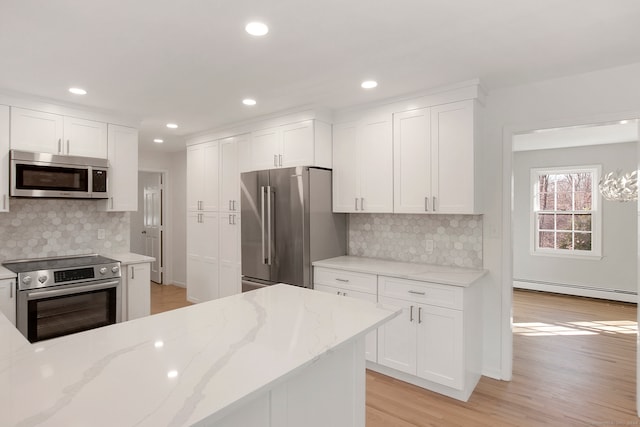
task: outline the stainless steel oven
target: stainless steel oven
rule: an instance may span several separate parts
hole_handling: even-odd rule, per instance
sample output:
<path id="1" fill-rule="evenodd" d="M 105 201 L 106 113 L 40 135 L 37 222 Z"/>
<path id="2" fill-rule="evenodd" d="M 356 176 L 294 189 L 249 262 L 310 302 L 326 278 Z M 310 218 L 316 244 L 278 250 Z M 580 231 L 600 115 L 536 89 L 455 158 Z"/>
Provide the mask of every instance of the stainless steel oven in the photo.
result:
<path id="1" fill-rule="evenodd" d="M 116 323 L 121 321 L 121 275 L 119 262 L 96 255 L 14 261 L 2 265 L 18 274 L 17 287 L 16 326 L 31 343 L 83 331 Z"/>

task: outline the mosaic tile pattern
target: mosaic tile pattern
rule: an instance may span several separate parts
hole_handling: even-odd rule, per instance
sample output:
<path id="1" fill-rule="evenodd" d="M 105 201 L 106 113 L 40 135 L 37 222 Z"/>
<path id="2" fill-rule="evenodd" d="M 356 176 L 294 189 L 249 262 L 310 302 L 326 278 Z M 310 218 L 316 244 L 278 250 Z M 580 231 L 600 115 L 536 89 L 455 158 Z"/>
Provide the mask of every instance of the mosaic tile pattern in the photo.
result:
<path id="1" fill-rule="evenodd" d="M 129 214 L 125 212 L 98 212 L 96 200 L 56 199 L 11 199 L 10 213 L 0 213 L 0 261 L 15 259 L 73 255 L 89 253 L 122 252 L 129 252 Z M 105 239 L 101 240 L 97 239 L 99 229 L 105 229 Z"/>
<path id="2" fill-rule="evenodd" d="M 482 215 L 421 215 L 399 214 L 349 214 L 349 255 L 379 258 L 399 261 L 474 268 L 483 268 L 482 252 Z M 433 240 L 433 252 L 429 254 L 426 250 L 426 240 Z"/>

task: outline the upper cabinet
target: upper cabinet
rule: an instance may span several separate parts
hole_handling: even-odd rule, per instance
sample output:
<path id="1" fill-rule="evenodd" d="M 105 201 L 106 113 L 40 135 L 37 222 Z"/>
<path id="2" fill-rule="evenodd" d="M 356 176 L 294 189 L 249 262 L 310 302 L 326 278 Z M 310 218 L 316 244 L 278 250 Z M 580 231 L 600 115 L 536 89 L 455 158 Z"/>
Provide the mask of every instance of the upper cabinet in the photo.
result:
<path id="1" fill-rule="evenodd" d="M 107 124 L 100 122 L 27 109 L 11 107 L 11 148 L 26 151 L 104 158 L 108 158 L 107 145 Z"/>
<path id="2" fill-rule="evenodd" d="M 477 188 L 477 150 L 475 146 L 474 100 L 467 100 L 431 107 L 408 111 L 394 114 L 394 213 L 427 213 L 472 214 L 479 212 Z"/>
<path id="3" fill-rule="evenodd" d="M 393 147 L 391 115 L 374 115 L 352 122 L 333 125 L 333 212 L 339 212 L 358 213 L 362 212 L 377 213 L 388 213 L 393 212 Z"/>
<path id="4" fill-rule="evenodd" d="M 251 170 L 258 170 L 298 166 L 310 166 L 331 167 L 331 126 L 318 120 L 307 120 L 299 122 L 275 127 L 252 132 L 250 148 L 251 154 Z"/>
<path id="5" fill-rule="evenodd" d="M 8 106 L 0 105 L 0 199 L 0 212 L 9 212 L 9 148 L 10 110 Z"/>
<path id="6" fill-rule="evenodd" d="M 227 212 L 240 212 L 240 175 L 242 168 L 242 159 L 246 157 L 245 151 L 250 139 L 248 134 L 221 139 L 220 142 L 220 211 Z"/>
<path id="7" fill-rule="evenodd" d="M 219 141 L 211 141 L 200 144 L 187 146 L 187 211 L 218 211 L 219 206 L 219 145 Z"/>
<path id="8" fill-rule="evenodd" d="M 138 133 L 137 129 L 121 126 L 108 124 L 108 148 L 109 170 L 108 174 L 109 190 L 109 199 L 99 201 L 101 209 L 107 211 L 138 211 L 138 199 L 137 195 L 138 187 Z"/>

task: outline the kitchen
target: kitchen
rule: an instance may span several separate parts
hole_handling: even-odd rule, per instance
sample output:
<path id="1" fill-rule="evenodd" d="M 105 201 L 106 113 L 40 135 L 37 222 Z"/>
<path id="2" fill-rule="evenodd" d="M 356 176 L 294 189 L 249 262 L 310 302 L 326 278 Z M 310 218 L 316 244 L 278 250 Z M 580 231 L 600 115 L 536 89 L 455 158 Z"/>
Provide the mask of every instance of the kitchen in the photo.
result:
<path id="1" fill-rule="evenodd" d="M 489 88 L 482 120 L 480 156 L 485 167 L 482 178 L 482 267 L 488 271 L 489 283 L 483 287 L 483 376 L 508 380 L 511 374 L 509 310 L 510 312 L 511 286 L 509 237 L 510 233 L 509 188 L 510 164 L 510 134 L 537 128 L 566 126 L 584 123 L 638 117 L 638 58 L 633 56 L 635 39 L 633 30 L 622 24 L 633 17 L 636 10 L 631 6 L 625 11 L 602 10 L 589 2 L 590 9 L 582 3 L 564 2 L 560 10 L 553 11 L 566 18 L 553 23 L 557 26 L 552 28 L 545 11 L 532 5 L 526 6 L 526 12 L 512 9 L 502 2 L 491 2 L 476 6 L 464 5 L 471 10 L 467 13 L 449 10 L 450 14 L 431 14 L 427 6 L 407 2 L 407 8 L 414 7 L 421 12 L 410 16 L 398 10 L 387 11 L 387 16 L 379 10 L 363 12 L 372 27 L 388 28 L 395 22 L 414 25 L 415 32 L 421 27 L 413 20 L 428 19 L 432 27 L 442 29 L 437 19 L 461 19 L 461 26 L 469 25 L 467 35 L 472 30 L 486 37 L 481 51 L 464 51 L 466 38 L 460 35 L 456 45 L 464 59 L 463 52 L 479 62 L 489 47 L 503 46 L 502 57 L 490 57 L 495 63 L 493 70 L 503 70 L 513 81 L 500 85 L 490 78 L 497 79 L 494 74 L 477 67 L 471 59 L 463 65 L 454 66 L 441 76 L 424 77 L 424 70 L 431 70 L 436 66 L 431 59 L 446 54 L 451 50 L 436 47 L 423 39 L 411 52 L 426 51 L 430 57 L 392 57 L 389 74 L 406 73 L 413 69 L 422 69 L 410 88 L 408 78 L 394 78 L 396 87 L 378 77 L 380 86 L 367 92 L 359 88 L 360 75 L 373 71 L 364 70 L 348 77 L 354 81 L 354 89 L 345 83 L 337 89 L 327 82 L 338 80 L 339 65 L 330 70 L 327 66 L 319 63 L 318 59 L 328 60 L 326 56 L 313 57 L 323 45 L 301 31 L 303 27 L 313 28 L 314 14 L 324 17 L 325 21 L 343 25 L 348 17 L 360 16 L 350 6 L 338 14 L 334 9 L 323 11 L 312 8 L 306 16 L 297 16 L 299 38 L 307 43 L 309 51 L 298 45 L 296 60 L 305 65 L 304 74 L 314 75 L 316 67 L 328 75 L 317 82 L 317 93 L 344 93 L 343 100 L 330 106 L 344 115 L 351 114 L 347 107 L 354 105 L 384 105 L 384 101 L 405 94 L 428 95 L 480 76 L 480 83 Z M 167 267 L 168 283 L 186 284 L 186 239 L 186 196 L 186 151 L 173 151 L 167 147 L 173 140 L 183 148 L 188 135 L 194 133 L 210 133 L 207 129 L 224 129 L 228 123 L 237 123 L 245 120 L 256 121 L 255 117 L 270 114 L 272 119 L 310 109 L 293 107 L 310 103 L 309 99 L 299 98 L 286 105 L 279 98 L 283 92 L 300 93 L 306 86 L 304 79 L 297 84 L 282 82 L 294 76 L 280 73 L 282 67 L 266 66 L 261 69 L 264 78 L 271 76 L 274 80 L 267 88 L 249 87 L 239 91 L 238 100 L 248 92 L 257 98 L 258 103 L 253 110 L 247 109 L 232 97 L 220 105 L 203 99 L 218 99 L 218 92 L 191 101 L 194 106 L 201 101 L 200 111 L 188 111 L 192 104 L 182 104 L 185 116 L 176 118 L 166 113 L 159 114 L 159 120 L 149 128 L 141 127 L 140 142 L 139 169 L 144 170 L 167 170 L 169 175 L 167 212 L 168 220 Z M 67 230 L 71 237 L 61 230 L 51 230 L 52 235 L 57 231 L 68 240 L 60 240 L 61 249 L 48 250 L 43 256 L 51 256 L 55 253 L 68 254 L 74 250 L 105 253 L 127 252 L 128 238 L 125 232 L 118 232 L 120 226 L 115 218 L 120 215 L 124 218 L 128 214 L 116 213 L 98 213 L 98 207 L 87 223 L 95 224 L 87 233 L 87 243 L 77 242 L 82 236 L 82 227 Z M 88 103 L 82 107 L 90 111 L 94 101 L 81 101 L 68 95 L 55 95 L 54 89 L 39 88 L 40 81 L 32 80 L 22 83 L 19 75 L 11 74 L 11 81 L 3 79 L 2 86 L 10 90 L 0 103 L 7 105 L 17 105 L 10 100 L 19 100 L 18 105 L 26 105 L 23 97 L 14 92 L 25 94 L 32 93 L 64 103 L 73 103 L 75 110 L 81 109 L 78 104 Z M 133 26 L 126 33 L 144 45 L 139 48 L 150 49 L 140 39 L 139 22 L 147 22 L 150 27 L 153 22 L 173 22 L 173 16 L 179 17 L 175 32 L 186 31 L 185 25 L 191 18 L 187 10 L 158 10 L 149 16 L 147 10 L 133 9 L 126 23 Z M 2 28 L 13 29 L 17 35 L 28 30 L 31 38 L 38 35 L 41 42 L 47 41 L 47 33 L 39 34 L 35 27 L 46 28 L 47 17 L 60 12 L 52 5 L 23 14 L 18 14 L 12 22 L 8 22 Z M 581 25 L 572 19 L 572 10 L 582 10 L 588 8 L 590 19 L 600 16 L 612 28 L 608 40 L 605 36 L 588 33 L 587 17 Z M 512 33 L 514 23 L 521 22 L 527 13 L 531 20 L 528 29 L 545 28 L 546 38 L 541 35 L 539 40 L 518 41 Z M 530 51 L 546 51 L 552 47 L 558 48 L 556 54 L 566 60 L 570 57 L 583 61 L 570 70 L 561 68 L 558 60 L 546 62 L 531 56 Z M 256 39 L 248 39 L 235 52 L 244 52 L 248 57 L 267 61 L 265 44 Z M 0 215 L 0 221 L 24 221 L 25 217 L 8 219 L 3 215 L 32 215 L 31 209 L 36 209 L 27 201 L 23 207 L 20 200 L 11 199 L 9 213 Z M 563 54 L 562 46 L 554 45 L 555 39 L 562 39 L 568 33 L 573 46 L 582 49 L 591 46 L 590 56 L 581 57 L 575 52 Z M 47 55 L 26 55 L 17 49 L 16 45 L 3 47 L 3 56 L 18 61 L 36 60 Z M 61 73 L 43 60 L 20 69 L 19 73 L 41 75 L 44 68 L 49 73 Z M 92 206 L 51 202 L 44 212 L 64 212 L 68 206 L 75 211 L 86 212 Z M 148 61 L 144 68 L 126 70 L 132 75 L 144 71 L 145 79 L 158 74 L 155 65 L 162 63 L 163 54 L 158 54 L 158 62 Z M 217 119 L 217 123 L 189 130 L 189 117 L 197 117 L 203 113 Z M 24 242 L 7 238 L 9 244 L 2 245 L 3 259 L 22 258 L 21 254 L 13 257 L 11 240 L 15 241 L 15 247 L 29 247 L 29 240 L 39 238 L 34 236 Z M 136 120 L 104 118 L 104 112 L 99 111 L 87 118 L 108 123 L 115 123 L 136 128 Z M 242 28 L 247 16 L 236 17 L 230 13 L 219 31 L 236 31 L 234 21 Z M 181 81 L 169 88 L 169 99 L 180 99 L 180 88 L 191 86 Z M 235 66 L 238 80 L 252 69 L 251 64 L 242 63 Z M 107 10 L 92 10 L 90 16 L 95 19 L 96 15 L 105 16 L 105 26 L 126 24 L 106 20 Z M 64 45 L 73 45 L 77 35 L 72 32 L 59 40 L 61 50 Z M 271 34 L 261 41 L 281 40 L 277 24 L 272 24 Z M 113 70 L 113 66 L 102 60 L 100 69 L 90 71 L 97 77 L 106 70 Z M 123 93 L 140 93 L 136 87 L 126 87 L 109 96 L 121 97 Z M 170 37 L 158 29 L 148 28 L 146 34 L 156 34 L 159 41 Z M 174 120 L 181 126 L 177 131 L 163 129 L 165 123 Z M 397 46 L 384 48 L 376 45 L 375 52 L 395 52 Z M 44 101 L 40 98 L 28 105 L 36 111 Z M 94 238 L 100 228 L 106 231 L 105 241 Z M 69 84 L 61 82 L 55 90 L 65 91 Z M 163 145 L 152 143 L 154 137 L 166 140 Z M 150 58 L 151 52 L 140 51 L 138 56 Z M 271 99 L 267 109 L 262 109 L 263 99 Z M 121 58 L 119 52 L 111 52 L 108 58 Z M 24 232 L 36 231 L 25 222 Z M 103 108 L 116 109 L 114 104 L 105 103 Z M 60 80 L 78 78 L 65 74 Z M 417 67 L 420 58 L 429 63 Z M 610 56 L 600 55 L 602 51 L 613 52 Z M 113 249 L 107 251 L 105 246 L 109 241 Z M 200 22 L 203 33 L 208 23 Z M 520 61 L 520 68 L 515 68 L 516 59 Z M 361 54 L 375 54 L 365 49 Z M 156 106 L 146 105 L 150 112 Z M 567 25 L 578 26 L 569 31 Z M 353 34 L 369 34 L 364 30 Z M 202 90 L 206 85 L 200 84 L 197 90 Z M 397 29 L 395 33 L 404 34 L 403 30 Z M 97 42 L 96 46 L 110 47 L 103 44 Z M 517 43 L 523 43 L 526 48 L 518 47 Z M 535 69 L 539 73 L 528 77 Z M 227 13 L 226 9 L 217 11 L 222 14 Z M 90 97 L 94 91 L 87 87 Z M 363 219 L 362 229 L 368 226 Z M 68 55 L 60 51 L 61 58 Z M 128 100 L 126 104 L 132 104 L 135 100 Z M 287 114 L 274 114 L 282 110 Z M 382 43 L 381 36 L 375 43 Z M 403 80 L 404 87 L 396 80 Z M 123 107 L 120 115 L 128 110 Z M 155 98 L 148 96 L 152 104 Z M 502 9 L 507 16 L 499 14 Z M 128 61 L 136 56 L 127 56 Z M 450 63 L 443 58 L 441 63 Z M 105 223 L 114 220 L 117 224 Z M 294 36 L 287 43 L 293 43 Z M 333 46 L 341 46 L 337 41 Z M 117 71 L 123 74 L 124 68 Z M 261 80 L 255 77 L 250 81 Z M 114 42 L 113 46 L 122 47 Z M 436 243 L 435 253 L 439 250 Z M 347 214 L 352 218 L 356 214 Z M 15 27 L 24 24 L 20 29 Z M 348 57 L 354 56 L 352 51 Z"/>

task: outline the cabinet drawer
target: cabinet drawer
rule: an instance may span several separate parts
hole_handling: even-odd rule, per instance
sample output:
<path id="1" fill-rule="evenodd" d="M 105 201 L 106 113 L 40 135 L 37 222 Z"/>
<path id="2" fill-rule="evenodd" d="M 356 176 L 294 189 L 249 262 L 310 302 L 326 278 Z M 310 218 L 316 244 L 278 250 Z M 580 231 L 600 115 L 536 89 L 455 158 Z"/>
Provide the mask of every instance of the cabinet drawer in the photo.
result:
<path id="1" fill-rule="evenodd" d="M 314 284 L 318 284 L 332 286 L 361 292 L 377 294 L 377 276 L 374 274 L 360 273 L 341 270 L 318 267 L 314 267 Z"/>
<path id="2" fill-rule="evenodd" d="M 403 299 L 409 301 L 436 306 L 461 310 L 463 306 L 463 289 L 455 286 L 441 285 L 425 282 L 396 278 L 383 276 L 379 276 L 380 287 L 379 292 L 380 296 Z"/>

